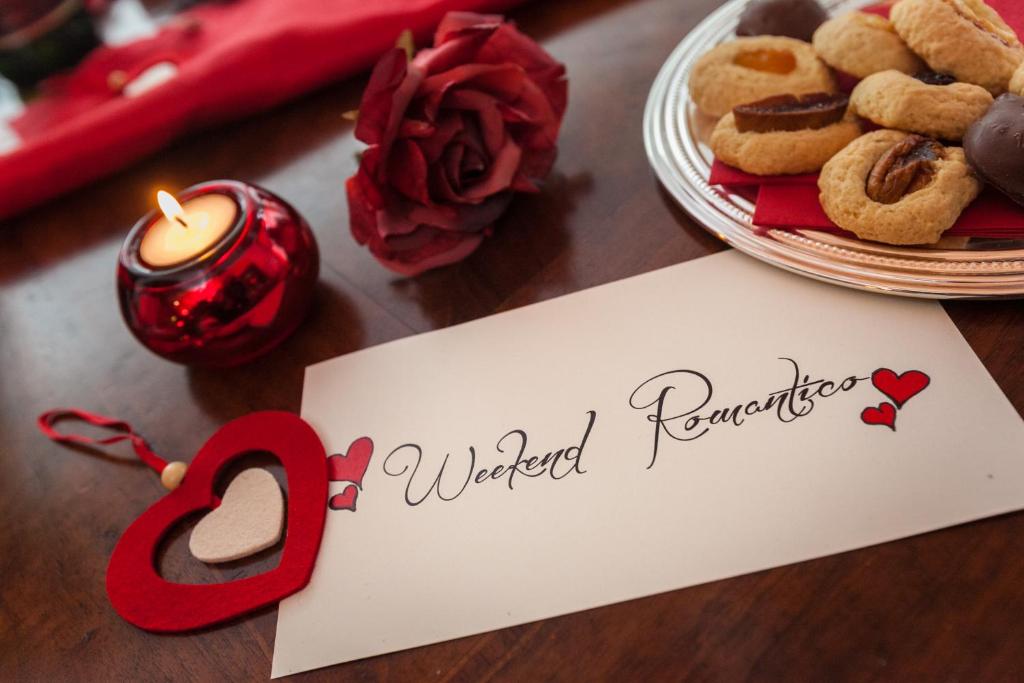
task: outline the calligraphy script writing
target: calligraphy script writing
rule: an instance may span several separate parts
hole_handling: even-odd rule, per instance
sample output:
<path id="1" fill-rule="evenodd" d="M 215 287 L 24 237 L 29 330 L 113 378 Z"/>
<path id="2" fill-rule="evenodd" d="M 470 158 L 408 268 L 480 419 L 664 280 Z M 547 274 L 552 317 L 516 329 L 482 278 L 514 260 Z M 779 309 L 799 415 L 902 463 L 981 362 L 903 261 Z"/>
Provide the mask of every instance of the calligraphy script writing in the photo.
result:
<path id="1" fill-rule="evenodd" d="M 850 376 L 838 381 L 819 379 L 812 380 L 809 375 L 802 374 L 796 361 L 789 358 L 779 358 L 792 364 L 793 378 L 789 386 L 769 392 L 763 397 L 713 409 L 709 408 L 713 394 L 713 386 L 707 376 L 695 370 L 682 369 L 667 371 L 645 380 L 630 394 L 629 405 L 636 410 L 652 410 L 645 416 L 653 425 L 653 446 L 647 470 L 652 468 L 657 460 L 662 436 L 681 442 L 693 441 L 704 436 L 714 427 L 721 425 L 742 426 L 748 418 L 764 413 L 773 413 L 782 423 L 789 423 L 811 414 L 818 400 L 831 397 L 841 392 L 847 392 L 870 377 Z"/>
<path id="2" fill-rule="evenodd" d="M 534 478 L 547 474 L 551 479 L 560 480 L 572 474 L 586 474 L 582 461 L 585 447 L 597 416 L 596 411 L 587 411 L 588 420 L 582 437 L 578 444 L 550 451 L 543 455 L 527 455 L 528 435 L 523 429 L 512 429 L 497 440 L 495 448 L 500 455 L 515 453 L 515 459 L 509 464 L 498 464 L 491 467 L 477 467 L 478 456 L 475 446 L 470 446 L 465 454 L 458 456 L 447 453 L 436 474 L 420 470 L 424 467 L 423 447 L 414 443 L 406 443 L 392 450 L 384 460 L 383 467 L 385 474 L 396 477 L 408 475 L 405 490 L 405 502 L 411 506 L 417 506 L 432 496 L 444 501 L 452 501 L 464 493 L 471 483 L 482 484 L 503 479 L 509 490 L 513 490 L 520 477 Z"/>

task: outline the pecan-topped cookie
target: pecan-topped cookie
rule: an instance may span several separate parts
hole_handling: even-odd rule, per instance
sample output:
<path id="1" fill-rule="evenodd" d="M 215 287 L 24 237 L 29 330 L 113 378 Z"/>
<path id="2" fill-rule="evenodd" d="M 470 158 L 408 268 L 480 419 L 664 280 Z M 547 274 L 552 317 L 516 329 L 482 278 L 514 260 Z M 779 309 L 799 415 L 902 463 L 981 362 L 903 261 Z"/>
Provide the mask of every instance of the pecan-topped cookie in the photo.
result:
<path id="1" fill-rule="evenodd" d="M 776 95 L 835 91 L 835 85 L 827 66 L 819 60 L 811 44 L 790 38 L 774 36 L 760 36 L 738 39 L 718 45 L 700 58 L 694 66 L 689 79 L 690 94 L 700 110 L 712 116 L 721 117 L 738 105 Z"/>
<path id="2" fill-rule="evenodd" d="M 891 69 L 907 73 L 916 73 L 924 68 L 924 63 L 905 43 L 895 31 L 890 20 L 876 14 L 854 11 L 827 21 L 816 30 L 812 41 L 815 49 L 821 59 L 834 68 L 858 78 L 864 78 L 874 73 Z"/>
<path id="3" fill-rule="evenodd" d="M 959 81 L 977 84 L 996 96 L 1006 91 L 1014 72 L 1024 59 L 1024 48 L 1015 32 L 1002 19 L 996 11 L 980 0 L 901 0 L 891 10 L 891 20 L 898 34 L 934 71 L 951 74 Z"/>
<path id="4" fill-rule="evenodd" d="M 930 72 L 913 76 L 890 70 L 868 76 L 855 87 L 851 95 L 850 108 L 858 115 L 883 127 L 919 133 L 945 140 L 960 141 L 971 123 L 983 115 L 993 101 L 992 95 L 982 87 L 972 84 L 960 83 Z"/>
<path id="5" fill-rule="evenodd" d="M 894 130 L 879 130 L 856 139 L 826 163 L 819 178 L 820 201 L 828 217 L 840 227 L 852 232 L 861 238 L 897 245 L 928 244 L 936 242 L 956 221 L 960 214 L 980 192 L 981 184 L 967 165 L 962 148 L 945 147 L 934 139 Z"/>
<path id="6" fill-rule="evenodd" d="M 804 96 L 787 95 L 771 97 L 761 101 L 736 107 L 719 121 L 711 135 L 710 146 L 718 159 L 745 172 L 760 175 L 797 174 L 817 172 L 827 160 L 861 134 L 860 126 L 853 117 L 846 115 L 848 98 L 841 94 L 818 93 Z"/>

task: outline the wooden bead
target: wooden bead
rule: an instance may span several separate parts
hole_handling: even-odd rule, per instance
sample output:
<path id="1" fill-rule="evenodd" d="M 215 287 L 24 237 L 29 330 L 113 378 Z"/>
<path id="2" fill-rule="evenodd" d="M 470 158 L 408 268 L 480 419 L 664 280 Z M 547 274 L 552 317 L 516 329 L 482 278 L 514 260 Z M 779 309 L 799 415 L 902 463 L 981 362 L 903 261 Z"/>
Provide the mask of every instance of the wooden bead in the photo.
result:
<path id="1" fill-rule="evenodd" d="M 122 70 L 114 70 L 108 73 L 107 84 L 111 91 L 119 93 L 123 90 L 128 81 L 128 73 Z"/>
<path id="2" fill-rule="evenodd" d="M 178 487 L 185 475 L 188 467 L 187 463 L 179 461 L 175 461 L 167 464 L 161 472 L 161 481 L 164 487 L 172 491 Z"/>

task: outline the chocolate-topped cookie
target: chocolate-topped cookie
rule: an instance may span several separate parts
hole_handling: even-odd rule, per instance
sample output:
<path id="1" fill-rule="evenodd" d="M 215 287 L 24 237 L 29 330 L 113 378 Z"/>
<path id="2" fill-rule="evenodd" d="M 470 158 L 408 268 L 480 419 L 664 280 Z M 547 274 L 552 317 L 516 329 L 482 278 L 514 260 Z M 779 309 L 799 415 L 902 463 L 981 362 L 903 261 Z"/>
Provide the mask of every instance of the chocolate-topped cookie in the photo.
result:
<path id="1" fill-rule="evenodd" d="M 981 177 L 1018 203 L 1024 205 L 1024 97 L 1008 93 L 999 96 L 984 115 L 969 127 L 963 141 L 964 150 L 969 163 Z"/>
<path id="2" fill-rule="evenodd" d="M 927 85 L 946 86 L 956 83 L 956 79 L 952 76 L 933 71 L 926 70 L 915 73 L 913 77 L 917 80 Z"/>
<path id="3" fill-rule="evenodd" d="M 736 30 L 737 35 L 746 36 L 773 35 L 791 37 L 810 42 L 815 30 L 828 19 L 828 14 L 816 0 L 751 0 L 741 14 Z"/>

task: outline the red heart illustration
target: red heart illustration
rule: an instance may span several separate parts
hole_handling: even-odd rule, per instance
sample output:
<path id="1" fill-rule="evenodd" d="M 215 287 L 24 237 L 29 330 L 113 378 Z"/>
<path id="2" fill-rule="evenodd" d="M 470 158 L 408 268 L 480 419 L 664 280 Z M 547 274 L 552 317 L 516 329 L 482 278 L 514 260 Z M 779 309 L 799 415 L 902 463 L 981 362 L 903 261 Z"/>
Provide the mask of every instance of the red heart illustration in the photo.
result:
<path id="1" fill-rule="evenodd" d="M 192 461 L 180 486 L 152 505 L 125 531 L 113 552 L 107 571 L 107 593 L 116 612 L 129 622 L 148 631 L 173 632 L 204 627 L 277 602 L 308 584 L 320 544 L 325 520 L 328 484 L 326 453 L 314 430 L 300 418 L 288 412 L 267 411 L 250 414 L 226 424 L 208 440 Z M 255 450 L 274 454 L 285 468 L 288 490 L 286 541 L 277 567 L 269 572 L 220 584 L 181 584 L 169 582 L 160 577 L 154 565 L 158 542 L 175 523 L 194 512 L 211 509 L 217 505 L 213 487 L 221 470 L 233 460 Z"/>
<path id="2" fill-rule="evenodd" d="M 861 418 L 864 423 L 870 425 L 884 425 L 895 431 L 896 408 L 891 404 L 887 402 L 883 402 L 877 407 L 868 407 L 863 410 L 861 414 Z"/>
<path id="3" fill-rule="evenodd" d="M 888 397 L 900 408 L 911 398 L 925 389 L 930 383 L 930 377 L 921 371 L 911 370 L 898 375 L 892 370 L 885 368 L 881 368 L 872 373 L 872 384 Z"/>
<path id="4" fill-rule="evenodd" d="M 361 489 L 363 477 L 369 465 L 373 452 L 373 441 L 367 437 L 361 437 L 353 442 L 349 447 L 345 455 L 337 454 L 331 455 L 328 459 L 328 477 L 330 481 L 346 481 L 354 484 L 345 488 L 342 492 L 331 497 L 329 501 L 329 507 L 333 510 L 347 509 L 355 511 L 356 507 L 356 500 L 358 493 Z"/>

